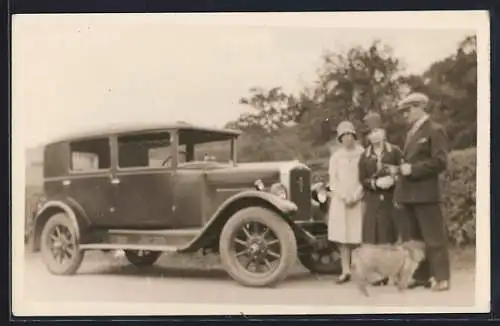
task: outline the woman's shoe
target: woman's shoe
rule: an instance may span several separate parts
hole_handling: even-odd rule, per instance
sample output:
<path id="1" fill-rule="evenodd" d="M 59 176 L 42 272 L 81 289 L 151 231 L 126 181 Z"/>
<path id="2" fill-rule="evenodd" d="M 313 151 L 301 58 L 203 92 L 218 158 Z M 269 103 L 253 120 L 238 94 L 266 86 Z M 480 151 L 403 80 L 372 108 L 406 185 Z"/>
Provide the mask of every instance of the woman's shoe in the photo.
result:
<path id="1" fill-rule="evenodd" d="M 336 281 L 337 284 L 342 284 L 347 282 L 350 281 L 351 276 L 349 275 L 351 274 L 343 274 L 339 276 Z"/>

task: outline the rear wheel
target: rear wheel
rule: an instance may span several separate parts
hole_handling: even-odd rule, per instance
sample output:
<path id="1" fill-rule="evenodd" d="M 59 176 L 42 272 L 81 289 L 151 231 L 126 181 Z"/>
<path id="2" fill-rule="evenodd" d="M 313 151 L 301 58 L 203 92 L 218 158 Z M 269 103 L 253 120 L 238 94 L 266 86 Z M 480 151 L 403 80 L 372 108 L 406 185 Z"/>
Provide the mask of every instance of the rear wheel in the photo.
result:
<path id="1" fill-rule="evenodd" d="M 270 210 L 260 207 L 251 207 L 240 210 L 228 220 L 221 233 L 219 246 L 220 250 L 221 262 L 230 276 L 242 285 L 255 287 L 274 286 L 285 278 L 290 267 L 295 264 L 297 255 L 297 247 L 295 235 L 289 224 L 281 217 Z"/>
<path id="2" fill-rule="evenodd" d="M 78 237 L 75 225 L 71 219 L 64 213 L 58 213 L 49 218 L 42 231 L 40 247 L 43 260 L 50 272 L 54 274 L 63 275 L 71 275 L 76 273 L 82 262 L 84 254 L 79 248 Z"/>
<path id="3" fill-rule="evenodd" d="M 136 267 L 147 267 L 152 265 L 157 261 L 161 254 L 162 253 L 158 251 L 138 250 L 126 250 L 125 255 L 127 259 L 130 263 Z"/>
<path id="4" fill-rule="evenodd" d="M 333 243 L 328 241 L 325 235 L 325 238 L 319 240 L 321 245 L 315 248 L 305 249 L 299 252 L 299 259 L 303 266 L 313 273 L 318 274 L 339 274 L 341 271 L 340 255 L 337 246 Z"/>

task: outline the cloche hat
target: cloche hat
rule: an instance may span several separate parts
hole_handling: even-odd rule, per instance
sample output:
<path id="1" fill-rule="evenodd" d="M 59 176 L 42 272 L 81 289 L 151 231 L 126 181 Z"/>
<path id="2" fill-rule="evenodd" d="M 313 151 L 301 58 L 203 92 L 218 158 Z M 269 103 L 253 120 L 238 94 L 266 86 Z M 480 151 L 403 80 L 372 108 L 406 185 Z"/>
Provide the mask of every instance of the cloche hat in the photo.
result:
<path id="1" fill-rule="evenodd" d="M 383 127 L 382 122 L 381 115 L 375 112 L 369 112 L 363 119 L 365 124 L 369 131 L 370 130 L 381 128 Z"/>
<path id="2" fill-rule="evenodd" d="M 337 135 L 337 141 L 341 142 L 340 141 L 342 136 L 346 134 L 351 134 L 355 136 L 356 138 L 356 132 L 353 124 L 349 121 L 342 121 L 337 127 L 337 131 L 336 129 Z"/>

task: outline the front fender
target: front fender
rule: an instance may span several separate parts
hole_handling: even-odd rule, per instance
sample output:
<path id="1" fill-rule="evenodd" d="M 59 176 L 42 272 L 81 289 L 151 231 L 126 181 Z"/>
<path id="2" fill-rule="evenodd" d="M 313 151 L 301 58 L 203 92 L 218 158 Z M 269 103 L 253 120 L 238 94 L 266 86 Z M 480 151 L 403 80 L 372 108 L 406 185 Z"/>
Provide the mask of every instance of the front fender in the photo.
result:
<path id="1" fill-rule="evenodd" d="M 64 212 L 72 222 L 75 228 L 78 241 L 81 241 L 86 229 L 90 226 L 90 221 L 87 215 L 81 206 L 72 198 L 58 198 L 49 200 L 43 204 L 43 205 L 36 213 L 33 220 L 34 224 L 32 239 L 35 251 L 38 249 L 40 236 L 43 228 L 48 219 L 55 214 Z"/>
<path id="2" fill-rule="evenodd" d="M 289 216 L 293 215 L 298 209 L 296 205 L 292 202 L 281 198 L 267 192 L 255 190 L 244 191 L 232 196 L 225 200 L 211 217 L 208 222 L 201 231 L 198 236 L 184 247 L 177 250 L 180 252 L 192 252 L 204 247 L 209 243 L 217 239 L 226 221 L 237 211 L 244 208 L 254 206 L 262 206 L 273 210 L 280 214 L 285 220 L 290 221 Z"/>
<path id="3" fill-rule="evenodd" d="M 236 195 L 229 198 L 221 207 L 234 201 L 238 200 L 242 198 L 246 198 L 250 197 L 259 198 L 266 201 L 271 204 L 282 213 L 286 215 L 290 215 L 296 212 L 298 208 L 295 203 L 285 199 L 279 197 L 271 193 L 263 191 L 251 190 L 252 191 L 247 191 L 239 193 Z"/>

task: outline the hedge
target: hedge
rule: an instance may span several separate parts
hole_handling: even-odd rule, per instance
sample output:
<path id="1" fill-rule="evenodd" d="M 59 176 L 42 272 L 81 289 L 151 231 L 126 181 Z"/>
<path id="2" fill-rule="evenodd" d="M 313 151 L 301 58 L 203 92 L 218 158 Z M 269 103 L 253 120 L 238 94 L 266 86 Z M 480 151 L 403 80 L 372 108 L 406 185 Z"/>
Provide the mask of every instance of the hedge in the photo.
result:
<path id="1" fill-rule="evenodd" d="M 476 232 L 476 148 L 468 148 L 470 149 L 458 150 L 450 153 L 448 167 L 447 171 L 441 175 L 442 203 L 443 212 L 447 222 L 448 232 L 450 240 L 455 244 L 460 245 L 475 244 Z"/>
<path id="2" fill-rule="evenodd" d="M 448 234 L 451 242 L 456 245 L 462 245 L 475 244 L 476 224 L 476 148 L 469 148 L 469 149 L 454 151 L 450 153 L 448 170 L 441 175 L 441 186 L 443 203 L 442 206 L 444 215 L 447 221 Z M 318 159 L 318 160 L 307 162 L 313 172 L 313 181 L 327 180 L 327 171 L 328 159 Z M 40 187 L 26 187 L 26 218 L 28 220 L 41 194 Z M 29 223 L 26 223 L 26 227 L 29 228 Z"/>

